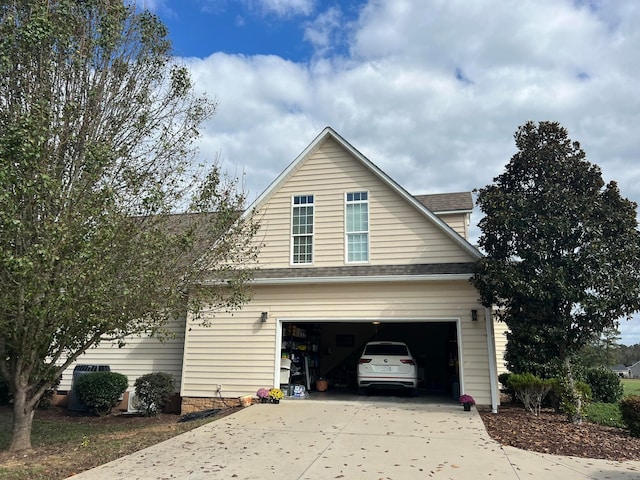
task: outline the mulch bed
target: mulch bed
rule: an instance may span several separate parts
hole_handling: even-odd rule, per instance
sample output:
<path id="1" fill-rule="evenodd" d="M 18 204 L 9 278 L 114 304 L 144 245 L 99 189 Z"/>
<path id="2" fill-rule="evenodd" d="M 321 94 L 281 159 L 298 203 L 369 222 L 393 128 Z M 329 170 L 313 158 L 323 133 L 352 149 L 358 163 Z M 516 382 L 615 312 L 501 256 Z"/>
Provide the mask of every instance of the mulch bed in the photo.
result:
<path id="1" fill-rule="evenodd" d="M 539 416 L 535 416 L 519 406 L 505 405 L 499 407 L 499 414 L 493 414 L 488 407 L 477 407 L 480 415 L 490 436 L 501 444 L 542 453 L 619 461 L 632 460 L 640 460 L 640 438 L 632 437 L 627 430 L 584 422 L 580 425 L 570 424 L 564 415 L 556 413 L 552 410 L 543 410 Z"/>

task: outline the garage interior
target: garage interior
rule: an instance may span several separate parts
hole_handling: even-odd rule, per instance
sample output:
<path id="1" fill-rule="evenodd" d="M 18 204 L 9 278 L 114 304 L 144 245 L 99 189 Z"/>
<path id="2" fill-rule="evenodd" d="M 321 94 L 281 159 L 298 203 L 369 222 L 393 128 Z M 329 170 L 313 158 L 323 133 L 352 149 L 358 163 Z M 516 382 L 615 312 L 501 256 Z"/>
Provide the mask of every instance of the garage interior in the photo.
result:
<path id="1" fill-rule="evenodd" d="M 363 322 L 282 322 L 282 343 L 281 358 L 291 360 L 290 384 L 304 384 L 310 392 L 322 390 L 326 384 L 331 392 L 357 393 L 356 372 L 358 360 L 366 343 L 372 341 L 398 341 L 406 343 L 416 360 L 418 367 L 418 394 L 458 399 L 459 394 L 458 365 L 458 352 L 456 323 L 449 321 L 433 322 Z M 379 392 L 383 393 L 402 394 L 402 392 Z M 288 373 L 280 381 L 286 383 L 284 379 Z M 376 390 L 369 393 L 376 394 Z"/>

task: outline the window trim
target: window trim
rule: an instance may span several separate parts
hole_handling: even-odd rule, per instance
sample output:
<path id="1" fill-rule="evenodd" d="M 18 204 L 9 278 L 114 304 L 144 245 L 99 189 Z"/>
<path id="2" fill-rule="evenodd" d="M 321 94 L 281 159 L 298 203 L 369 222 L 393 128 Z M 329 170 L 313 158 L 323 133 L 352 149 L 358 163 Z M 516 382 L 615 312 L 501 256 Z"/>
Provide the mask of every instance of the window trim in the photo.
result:
<path id="1" fill-rule="evenodd" d="M 346 264 L 365 264 L 370 263 L 371 256 L 370 227 L 370 192 L 367 190 L 357 190 L 355 191 L 348 191 L 344 193 L 344 260 Z M 367 204 L 367 231 L 361 231 L 347 232 L 347 211 L 348 205 L 352 205 L 356 204 Z M 349 260 L 349 235 L 353 235 L 356 234 L 367 234 L 367 260 Z M 348 195 L 357 193 L 358 194 L 366 193 L 366 200 L 348 200 Z"/>
<path id="2" fill-rule="evenodd" d="M 315 194 L 297 194 L 291 196 L 290 223 L 290 266 L 306 266 L 313 265 L 315 256 L 315 215 L 316 211 L 315 206 L 316 197 Z M 303 206 L 311 206 L 313 219 L 311 224 L 312 232 L 303 234 L 293 234 L 294 220 L 294 208 Z M 294 262 L 294 253 L 295 243 L 294 239 L 296 238 L 305 237 L 311 237 L 311 262 Z M 305 203 L 296 204 L 294 199 L 306 197 Z M 307 201 L 311 198 L 311 202 Z"/>

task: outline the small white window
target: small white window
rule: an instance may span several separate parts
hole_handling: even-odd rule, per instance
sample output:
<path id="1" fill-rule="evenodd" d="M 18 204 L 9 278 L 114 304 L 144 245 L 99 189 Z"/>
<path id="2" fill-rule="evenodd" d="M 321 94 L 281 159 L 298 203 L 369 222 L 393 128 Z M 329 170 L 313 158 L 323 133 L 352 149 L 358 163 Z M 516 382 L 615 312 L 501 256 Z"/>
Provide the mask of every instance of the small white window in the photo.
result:
<path id="1" fill-rule="evenodd" d="M 292 236 L 291 238 L 292 264 L 311 264 L 313 261 L 313 236 L 314 214 L 314 195 L 299 195 L 292 198 Z"/>
<path id="2" fill-rule="evenodd" d="M 368 206 L 368 192 L 348 192 L 346 196 L 345 223 L 346 241 L 346 259 L 347 263 L 363 262 L 369 262 L 369 229 Z"/>

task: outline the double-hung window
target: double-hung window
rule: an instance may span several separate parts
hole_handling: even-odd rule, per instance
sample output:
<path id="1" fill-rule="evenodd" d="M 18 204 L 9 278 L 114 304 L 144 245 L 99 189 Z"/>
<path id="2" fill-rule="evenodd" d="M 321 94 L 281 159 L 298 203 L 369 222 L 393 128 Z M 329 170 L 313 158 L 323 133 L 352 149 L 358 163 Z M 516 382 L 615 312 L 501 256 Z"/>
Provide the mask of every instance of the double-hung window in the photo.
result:
<path id="1" fill-rule="evenodd" d="M 292 264 L 311 264 L 313 261 L 313 237 L 314 215 L 314 195 L 299 195 L 292 198 Z"/>
<path id="2" fill-rule="evenodd" d="M 369 262 L 369 228 L 368 205 L 368 192 L 348 192 L 346 196 L 345 223 L 346 241 L 346 262 Z"/>

